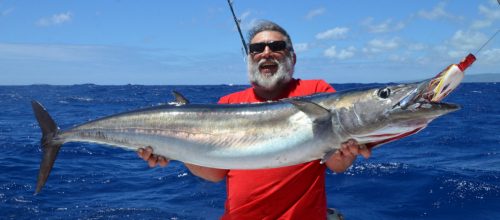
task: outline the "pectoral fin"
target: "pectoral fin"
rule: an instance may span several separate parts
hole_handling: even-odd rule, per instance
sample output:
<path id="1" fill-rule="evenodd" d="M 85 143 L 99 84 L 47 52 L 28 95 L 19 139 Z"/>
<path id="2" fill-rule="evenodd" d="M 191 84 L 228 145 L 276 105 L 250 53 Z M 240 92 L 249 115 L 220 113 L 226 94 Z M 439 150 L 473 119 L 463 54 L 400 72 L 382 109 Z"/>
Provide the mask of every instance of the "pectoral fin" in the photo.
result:
<path id="1" fill-rule="evenodd" d="M 331 114 L 329 110 L 315 103 L 307 101 L 297 100 L 296 100 L 291 99 L 286 101 L 292 104 L 311 118 L 312 121 L 315 122 L 326 120 L 330 120 L 331 116 Z"/>
<path id="2" fill-rule="evenodd" d="M 327 109 L 315 103 L 307 101 L 292 99 L 286 101 L 294 105 L 298 109 L 306 114 L 310 118 L 313 123 L 313 133 L 316 138 L 324 138 L 322 139 L 330 138 L 333 127 L 332 128 L 331 112 Z"/>

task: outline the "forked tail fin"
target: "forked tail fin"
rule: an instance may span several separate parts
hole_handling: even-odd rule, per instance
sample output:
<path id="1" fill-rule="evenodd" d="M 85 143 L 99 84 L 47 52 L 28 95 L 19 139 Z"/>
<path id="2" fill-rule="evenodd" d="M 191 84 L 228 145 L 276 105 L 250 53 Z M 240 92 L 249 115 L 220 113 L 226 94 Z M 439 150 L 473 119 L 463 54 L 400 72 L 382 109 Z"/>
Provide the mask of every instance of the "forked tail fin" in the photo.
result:
<path id="1" fill-rule="evenodd" d="M 52 168 L 62 143 L 54 140 L 58 133 L 59 129 L 54 121 L 43 106 L 37 101 L 33 100 L 31 103 L 36 118 L 38 122 L 42 132 L 42 136 L 41 143 L 43 154 L 42 160 L 40 166 L 36 188 L 35 193 L 36 194 L 40 192 L 46 182 Z"/>

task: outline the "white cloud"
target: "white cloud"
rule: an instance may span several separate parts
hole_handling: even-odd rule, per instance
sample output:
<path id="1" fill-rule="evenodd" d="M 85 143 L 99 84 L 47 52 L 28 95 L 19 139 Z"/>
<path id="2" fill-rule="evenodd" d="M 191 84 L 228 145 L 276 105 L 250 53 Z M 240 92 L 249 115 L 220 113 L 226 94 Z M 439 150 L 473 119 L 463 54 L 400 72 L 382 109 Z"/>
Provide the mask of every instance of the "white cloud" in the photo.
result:
<path id="1" fill-rule="evenodd" d="M 336 46 L 331 46 L 331 47 L 325 50 L 324 52 L 324 56 L 332 58 L 336 56 L 337 54 L 336 50 Z"/>
<path id="2" fill-rule="evenodd" d="M 375 20 L 371 17 L 369 17 L 362 22 L 363 25 L 367 26 L 369 32 L 374 33 L 384 33 L 393 31 L 397 31 L 402 29 L 406 26 L 404 22 L 393 22 L 392 19 L 388 19 L 378 24 L 373 24 L 373 20 Z"/>
<path id="3" fill-rule="evenodd" d="M 500 48 L 493 48 L 495 49 L 484 50 L 482 53 L 482 59 L 481 57 L 482 62 L 484 62 L 488 64 L 493 64 L 498 65 L 496 64 L 500 63 Z"/>
<path id="4" fill-rule="evenodd" d="M 425 44 L 419 43 L 414 43 L 416 44 L 412 44 L 408 45 L 408 49 L 410 50 L 417 51 L 421 51 L 427 49 L 427 46 Z"/>
<path id="5" fill-rule="evenodd" d="M 258 19 L 250 19 L 252 12 L 250 11 L 245 11 L 238 17 L 239 21 L 240 29 L 241 27 L 242 31 L 246 31 L 253 27 L 258 21 Z M 237 27 L 235 26 L 234 25 L 234 30 L 237 31 Z"/>
<path id="6" fill-rule="evenodd" d="M 492 20 L 495 20 L 500 19 L 500 10 L 498 10 L 498 5 L 494 5 L 496 6 L 493 8 L 488 7 L 483 5 L 479 5 L 479 10 L 480 14 L 484 15 L 487 19 L 488 18 Z"/>
<path id="7" fill-rule="evenodd" d="M 250 19 L 250 14 L 244 17 L 248 17 L 249 19 L 239 19 L 241 20 L 240 25 L 240 27 L 244 32 L 249 30 L 260 22 L 262 21 L 262 20 L 255 18 Z M 236 26 L 235 28 L 234 26 L 234 30 L 237 30 Z"/>
<path id="8" fill-rule="evenodd" d="M 346 49 L 342 49 L 339 54 L 338 57 L 340 59 L 347 59 L 353 57 L 355 54 L 355 48 L 352 46 Z"/>
<path id="9" fill-rule="evenodd" d="M 388 60 L 398 62 L 403 62 L 407 60 L 408 59 L 404 56 L 393 54 L 392 54 L 388 56 Z"/>
<path id="10" fill-rule="evenodd" d="M 364 52 L 373 53 L 377 53 L 389 50 L 393 50 L 398 48 L 399 46 L 399 39 L 397 38 L 393 38 L 389 40 L 374 39 L 368 42 L 368 48 L 364 48 L 363 50 Z"/>
<path id="11" fill-rule="evenodd" d="M 240 65 L 241 59 L 238 53 L 215 53 L 183 54 L 184 50 L 168 49 L 151 49 L 135 47 L 98 46 L 90 45 L 27 44 L 10 44 L 0 43 L 0 84 L 30 84 L 34 83 L 63 84 L 88 83 L 111 84 L 150 84 L 155 85 L 159 83 L 178 84 L 213 84 L 228 83 L 243 84 L 247 83 L 245 74 L 227 74 L 231 72 L 245 72 L 245 65 Z M 211 68 L 211 72 L 201 78 L 199 73 Z M 136 74 L 141 71 L 145 74 Z M 182 73 L 183 77 L 177 77 Z"/>
<path id="12" fill-rule="evenodd" d="M 334 45 L 324 51 L 324 56 L 328 57 L 329 58 L 336 58 L 342 60 L 346 59 L 351 58 L 355 55 L 355 51 L 356 51 L 355 47 L 351 46 L 345 49 L 340 50 L 340 52 L 337 52 L 336 46 Z"/>
<path id="13" fill-rule="evenodd" d="M 492 25 L 492 21 L 490 20 L 477 20 L 473 22 L 471 26 L 472 29 L 479 29 L 491 26 Z"/>
<path id="14" fill-rule="evenodd" d="M 71 45 L 61 45 L 39 44 L 10 44 L 0 43 L 0 59 L 34 60 L 66 62 L 83 61 L 92 61 L 99 59 L 96 55 L 111 50 L 111 48 L 100 46 L 87 46 L 81 45 L 77 46 Z"/>
<path id="15" fill-rule="evenodd" d="M 324 12 L 327 10 L 324 8 L 319 8 L 317 9 L 316 9 L 309 11 L 305 17 L 306 19 L 310 20 L 317 16 L 324 14 Z"/>
<path id="16" fill-rule="evenodd" d="M 71 21 L 73 17 L 73 15 L 70 11 L 63 13 L 55 14 L 50 17 L 40 18 L 36 23 L 37 26 L 45 27 L 50 26 L 60 25 Z"/>
<path id="17" fill-rule="evenodd" d="M 493 24 L 494 21 L 499 20 L 500 20 L 500 11 L 496 9 L 498 6 L 499 5 L 495 5 L 491 7 L 489 7 L 483 5 L 479 5 L 478 9 L 480 14 L 484 16 L 484 19 L 476 20 L 472 22 L 471 28 L 475 29 L 479 29 L 489 27 Z M 494 10 L 492 7 L 496 7 L 495 8 Z"/>
<path id="18" fill-rule="evenodd" d="M 310 47 L 308 43 L 297 43 L 293 45 L 295 52 L 304 52 L 310 49 L 308 48 Z"/>
<path id="19" fill-rule="evenodd" d="M 349 32 L 349 28 L 343 27 L 337 27 L 332 29 L 316 34 L 316 39 L 322 40 L 327 39 L 340 39 L 345 38 L 348 32 Z"/>
<path id="20" fill-rule="evenodd" d="M 10 8 L 0 11 L 0 16 L 7 16 L 13 12 L 14 10 L 14 8 Z"/>
<path id="21" fill-rule="evenodd" d="M 447 53 L 452 57 L 460 57 L 465 54 L 463 53 L 472 52 L 478 49 L 481 45 L 487 41 L 488 37 L 484 34 L 479 32 L 458 30 L 451 38 L 448 43 L 450 48 L 454 48 Z"/>
<path id="22" fill-rule="evenodd" d="M 239 18 L 240 20 L 244 20 L 245 19 L 251 15 L 251 11 L 245 11 L 245 12 L 241 14 Z"/>
<path id="23" fill-rule="evenodd" d="M 440 2 L 439 4 L 435 6 L 432 10 L 428 11 L 424 10 L 419 11 L 417 14 L 419 17 L 430 20 L 435 20 L 441 18 L 453 18 L 455 17 L 453 14 L 449 13 L 445 10 L 446 3 L 444 2 Z"/>

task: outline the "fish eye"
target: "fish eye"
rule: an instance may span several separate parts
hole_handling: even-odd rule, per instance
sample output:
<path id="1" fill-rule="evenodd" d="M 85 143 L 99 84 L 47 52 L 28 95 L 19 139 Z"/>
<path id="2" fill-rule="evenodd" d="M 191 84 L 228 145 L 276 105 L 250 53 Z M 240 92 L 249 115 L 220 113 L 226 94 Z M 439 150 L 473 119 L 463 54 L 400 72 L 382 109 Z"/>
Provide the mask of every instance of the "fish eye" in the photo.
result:
<path id="1" fill-rule="evenodd" d="M 381 88 L 383 89 L 379 89 L 377 93 L 378 96 L 383 99 L 389 98 L 390 94 L 391 94 L 391 90 L 388 88 Z"/>

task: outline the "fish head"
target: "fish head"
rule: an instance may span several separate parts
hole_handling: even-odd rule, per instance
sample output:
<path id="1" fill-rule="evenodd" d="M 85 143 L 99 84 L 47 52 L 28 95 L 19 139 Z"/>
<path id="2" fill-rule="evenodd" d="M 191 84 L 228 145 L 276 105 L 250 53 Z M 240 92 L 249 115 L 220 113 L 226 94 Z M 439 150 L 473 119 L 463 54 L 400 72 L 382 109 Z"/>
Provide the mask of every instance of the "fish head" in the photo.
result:
<path id="1" fill-rule="evenodd" d="M 360 143 L 370 148 L 414 134 L 426 127 L 430 122 L 436 118 L 459 109 L 459 105 L 431 101 L 432 97 L 427 96 L 429 88 L 429 80 L 418 83 L 391 85 L 371 89 L 355 91 L 343 96 L 335 107 L 336 108 L 337 118 L 332 118 L 332 120 L 337 120 L 344 131 Z"/>

